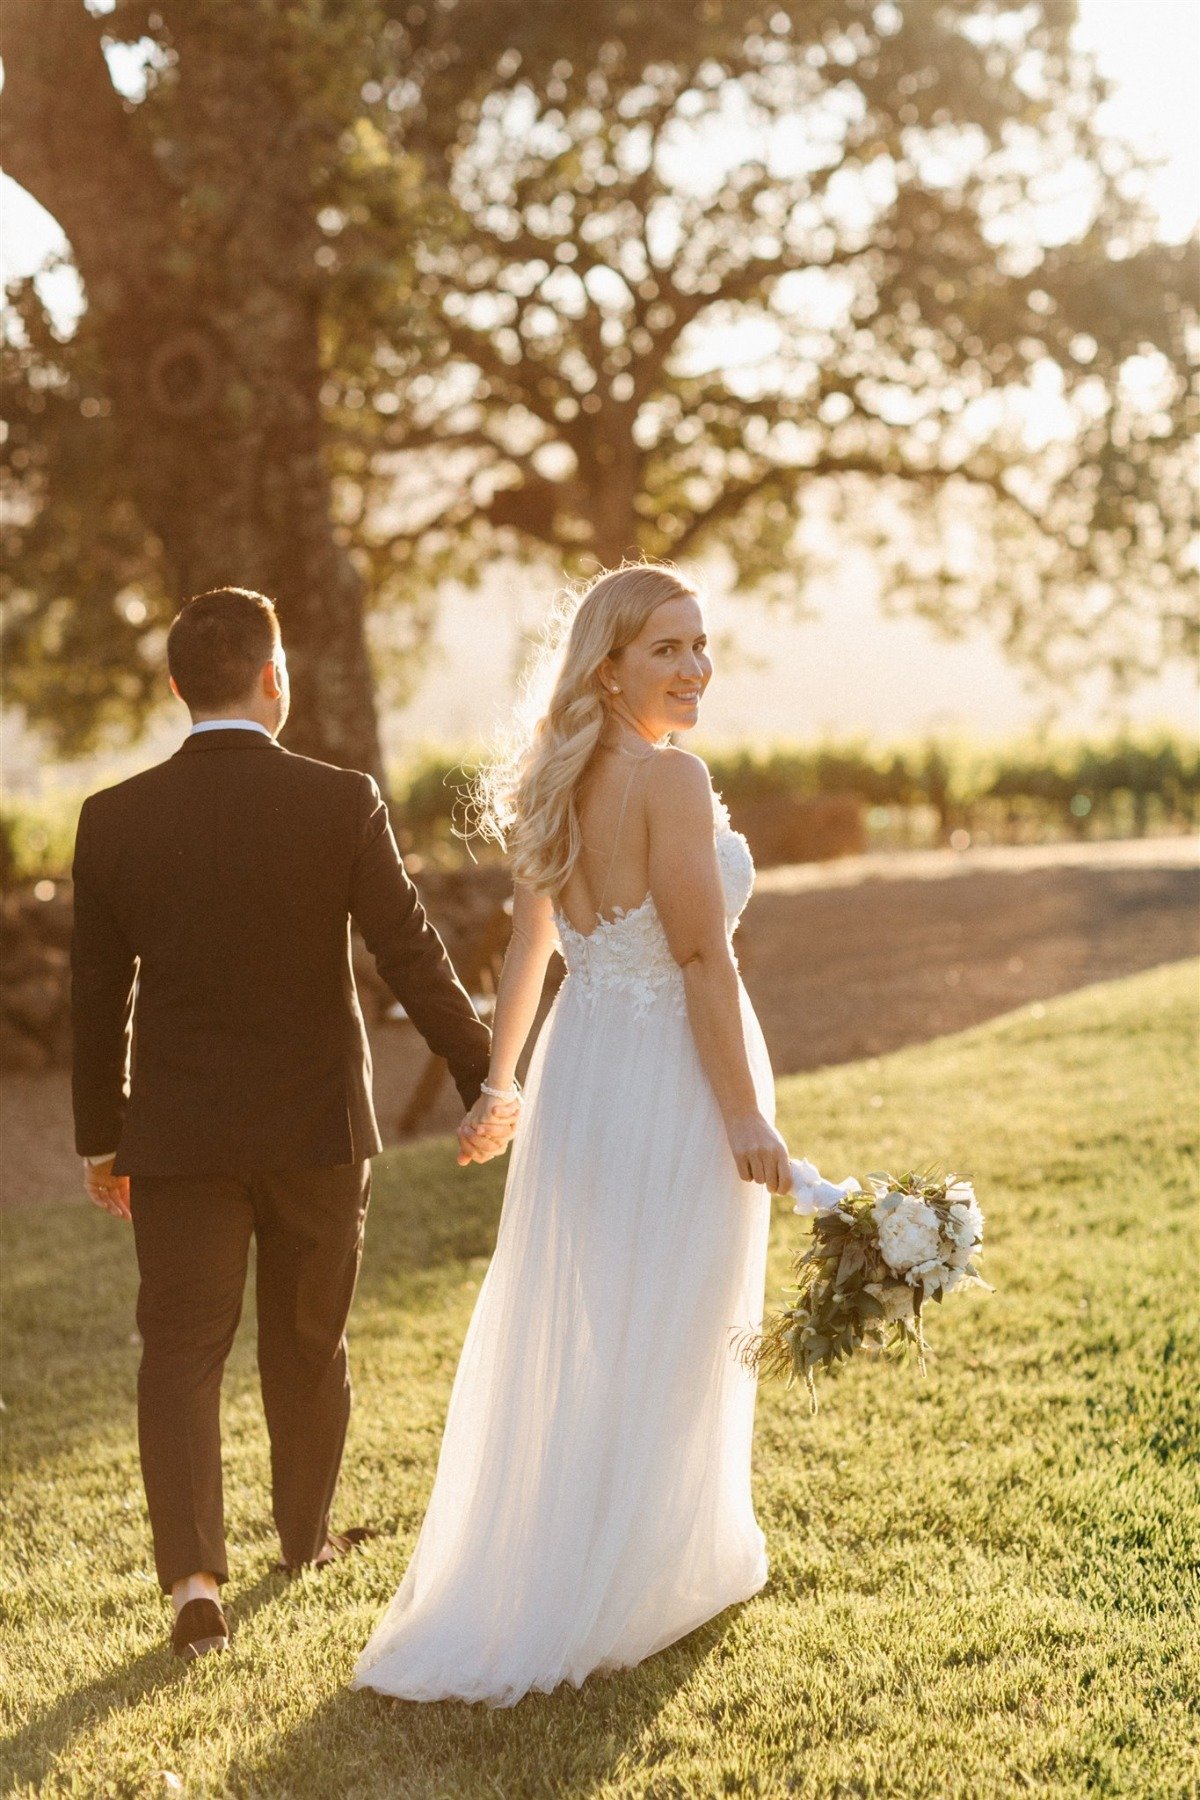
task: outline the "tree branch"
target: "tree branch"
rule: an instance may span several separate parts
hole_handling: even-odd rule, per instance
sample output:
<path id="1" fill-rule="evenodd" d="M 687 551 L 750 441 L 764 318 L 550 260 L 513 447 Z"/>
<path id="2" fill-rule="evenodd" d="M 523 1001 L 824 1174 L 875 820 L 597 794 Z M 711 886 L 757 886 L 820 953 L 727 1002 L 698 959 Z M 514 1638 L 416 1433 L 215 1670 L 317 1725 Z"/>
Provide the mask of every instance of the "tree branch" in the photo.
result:
<path id="1" fill-rule="evenodd" d="M 492 384 L 501 389 L 510 402 L 523 406 L 556 433 L 561 429 L 552 407 L 543 395 L 534 395 L 520 381 L 516 369 L 505 361 L 489 335 L 443 315 L 441 323 L 451 350 L 481 371 Z"/>
<path id="2" fill-rule="evenodd" d="M 110 78 L 101 43 L 101 26 L 83 9 L 82 0 L 6 0 L 0 14 L 0 52 L 5 66 L 3 161 L 6 171 L 54 216 L 72 244 L 84 278 L 122 259 L 122 248 L 134 231 L 143 240 L 146 225 L 160 216 L 166 193 L 155 165 L 132 131 L 129 116 Z"/>
<path id="3" fill-rule="evenodd" d="M 689 551 L 700 537 L 718 523 L 736 516 L 749 501 L 777 482 L 788 482 L 788 477 L 809 471 L 791 470 L 781 465 L 771 465 L 753 477 L 727 483 L 714 501 L 700 512 L 692 515 L 691 520 L 671 542 L 669 555 L 673 558 Z"/>
<path id="4" fill-rule="evenodd" d="M 810 268 L 828 269 L 850 265 L 867 254 L 870 246 L 839 250 L 815 264 L 797 249 L 786 248 L 777 258 L 754 258 L 729 272 L 713 292 L 680 289 L 669 270 L 659 268 L 655 275 L 675 316 L 670 324 L 654 334 L 654 347 L 637 361 L 634 372 L 633 407 L 640 406 L 657 386 L 666 362 L 686 329 L 702 313 L 719 304 L 752 300 L 769 284 L 796 270 Z"/>
<path id="5" fill-rule="evenodd" d="M 917 469 L 900 466 L 878 457 L 861 453 L 825 454 L 812 463 L 792 466 L 773 463 L 752 477 L 727 483 L 712 504 L 694 516 L 671 543 L 670 554 L 674 557 L 690 550 L 700 536 L 721 522 L 737 515 L 749 501 L 776 484 L 795 485 L 805 478 L 856 473 L 879 479 L 890 477 L 925 485 L 940 485 L 956 477 L 987 488 L 999 499 L 1012 504 L 1043 532 L 1047 524 L 1032 507 L 1005 486 L 1001 476 L 965 466 L 951 468 Z"/>

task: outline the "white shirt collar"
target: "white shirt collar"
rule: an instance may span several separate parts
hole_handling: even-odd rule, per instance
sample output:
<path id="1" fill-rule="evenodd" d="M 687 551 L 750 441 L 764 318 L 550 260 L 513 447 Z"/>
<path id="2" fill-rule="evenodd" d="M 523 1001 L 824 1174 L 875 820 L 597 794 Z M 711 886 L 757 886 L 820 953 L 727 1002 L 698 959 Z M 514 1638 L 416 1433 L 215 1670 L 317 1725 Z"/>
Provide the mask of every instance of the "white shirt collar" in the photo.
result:
<path id="1" fill-rule="evenodd" d="M 271 740 L 272 734 L 259 721 L 237 718 L 201 721 L 192 726 L 189 736 L 212 731 L 228 729 L 251 730 L 258 731 Z"/>

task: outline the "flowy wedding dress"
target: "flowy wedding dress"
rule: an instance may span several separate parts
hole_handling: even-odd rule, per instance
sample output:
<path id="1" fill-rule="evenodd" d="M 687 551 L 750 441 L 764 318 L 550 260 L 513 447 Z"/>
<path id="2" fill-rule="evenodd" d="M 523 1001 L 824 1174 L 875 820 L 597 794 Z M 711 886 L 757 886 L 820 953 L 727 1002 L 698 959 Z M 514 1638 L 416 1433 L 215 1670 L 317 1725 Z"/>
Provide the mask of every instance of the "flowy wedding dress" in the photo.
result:
<path id="1" fill-rule="evenodd" d="M 357 1662 L 352 1685 L 418 1701 L 452 1698 L 510 1706 L 527 1693 L 637 1663 L 763 1587 L 768 1561 L 751 1502 L 750 1469 L 755 1382 L 737 1358 L 735 1338 L 761 1321 L 769 1205 L 766 1188 L 741 1181 L 687 1019 L 683 981 L 650 898 L 583 935 L 555 914 L 567 974 L 533 1051 L 521 1124 L 514 1141 L 496 1249 L 478 1296 L 453 1388 L 432 1498 L 406 1575 Z M 752 892 L 754 868 L 748 847 L 714 796 L 714 829 L 730 932 Z M 773 1078 L 761 1029 L 739 980 L 745 1038 L 761 1111 L 774 1117 Z"/>

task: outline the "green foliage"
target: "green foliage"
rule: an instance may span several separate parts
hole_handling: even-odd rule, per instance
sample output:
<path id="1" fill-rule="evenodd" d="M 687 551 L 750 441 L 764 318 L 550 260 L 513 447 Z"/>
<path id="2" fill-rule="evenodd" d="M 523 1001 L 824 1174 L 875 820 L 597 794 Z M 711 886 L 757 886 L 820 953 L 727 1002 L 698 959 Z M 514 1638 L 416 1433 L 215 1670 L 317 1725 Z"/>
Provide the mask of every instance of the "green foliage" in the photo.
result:
<path id="1" fill-rule="evenodd" d="M 160 1794 L 173 1773 L 188 1793 L 274 1800 L 481 1800 L 714 1800 L 718 1796 L 938 1800 L 1182 1796 L 1193 1791 L 1200 1516 L 1196 1493 L 1194 1258 L 1196 964 L 1086 991 L 930 1045 L 781 1082 L 781 1121 L 793 1144 L 836 1172 L 882 1159 L 904 1168 L 934 1143 L 987 1194 L 990 1297 L 968 1294 L 940 1324 L 955 1344 L 926 1380 L 857 1359 L 840 1365 L 817 1423 L 776 1383 L 759 1390 L 754 1489 L 773 1569 L 765 1592 L 642 1665 L 500 1711 L 456 1705 L 402 1706 L 346 1689 L 353 1658 L 405 1568 L 428 1495 L 457 1355 L 494 1238 L 504 1168 L 458 1171 L 444 1142 L 392 1153 L 379 1163 L 352 1335 L 356 1398 L 337 1519 L 377 1523 L 384 1535 L 353 1561 L 291 1584 L 273 1575 L 266 1447 L 249 1322 L 242 1328 L 227 1375 L 224 1420 L 234 1653 L 179 1679 L 165 1650 L 167 1608 L 151 1581 L 134 1435 L 133 1254 L 127 1231 L 85 1205 L 5 1213 L 8 1473 L 4 1556 L 3 1787 L 19 1797 Z M 783 1287 L 800 1225 L 782 1205 L 774 1223 L 768 1297 Z"/>
<path id="2" fill-rule="evenodd" d="M 874 841 L 884 845 L 894 834 L 898 814 L 901 840 L 909 841 L 904 815 L 919 807 L 929 809 L 935 819 L 934 842 L 959 827 L 981 841 L 1004 841 L 1025 835 L 1140 835 L 1150 828 L 1185 829 L 1200 817 L 1200 748 L 1181 734 L 1157 732 L 1138 736 L 1125 733 L 1108 740 L 1049 740 L 991 748 L 956 739 L 882 751 L 863 742 L 801 750 L 782 747 L 760 752 L 713 753 L 708 759 L 715 783 L 730 806 L 762 800 L 848 792 L 879 813 Z"/>
<path id="3" fill-rule="evenodd" d="M 69 341 L 59 341 L 32 279 L 12 288 L 7 329 L 0 341 L 0 374 L 6 393 L 6 427 L 0 462 L 11 495 L 21 495 L 0 517 L 5 596 L 1 638 L 5 667 L 5 700 L 49 728 L 57 748 L 66 755 L 82 755 L 104 744 L 135 741 L 161 694 L 162 635 L 171 614 L 159 568 L 159 549 L 131 498 L 121 445 L 105 390 L 104 359 L 94 323 L 87 314 Z"/>
<path id="4" fill-rule="evenodd" d="M 0 826 L 5 846 L 6 880 L 13 882 L 28 882 L 43 878 L 60 879 L 69 873 L 82 795 L 57 792 L 34 800 L 18 798 L 6 800 Z"/>
<path id="5" fill-rule="evenodd" d="M 1125 735 L 1107 744 L 1074 743 L 1057 746 L 1049 754 L 1000 754 L 990 782 L 977 796 L 981 799 L 1029 799 L 1041 802 L 1064 817 L 1086 818 L 1093 809 L 1124 794 L 1132 801 L 1136 827 L 1144 830 L 1151 798 L 1160 800 L 1164 809 L 1177 817 L 1194 819 L 1200 794 L 1200 747 L 1194 741 L 1161 733 L 1139 739 Z"/>
<path id="6" fill-rule="evenodd" d="M 813 749 L 781 746 L 763 751 L 714 752 L 707 757 L 716 787 L 730 805 L 758 800 L 814 796 L 819 794 L 852 793 L 871 806 L 904 806 L 918 803 L 926 797 L 919 773 L 920 757 L 903 751 L 884 752 L 872 749 L 865 739 L 840 745 L 827 744 Z"/>
<path id="7" fill-rule="evenodd" d="M 393 777 L 394 808 L 397 824 L 408 839 L 420 850 L 461 848 L 461 841 L 456 835 L 466 824 L 471 765 L 448 753 L 433 751 L 411 758 Z"/>
<path id="8" fill-rule="evenodd" d="M 82 0 L 9 0 L 5 56 L 12 170 L 64 223 L 87 287 L 87 312 L 70 343 L 57 342 L 27 282 L 12 308 L 6 650 L 11 695 L 74 752 L 139 726 L 149 696 L 146 648 L 184 591 L 231 578 L 280 590 L 293 606 L 298 731 L 344 756 L 372 748 L 370 676 L 359 629 L 357 584 L 405 626 L 391 664 L 419 657 L 444 579 L 473 580 L 499 550 L 578 569 L 637 551 L 684 558 L 717 549 L 745 584 L 795 600 L 817 557 L 796 535 L 810 505 L 879 553 L 888 605 L 918 610 L 952 633 L 984 622 L 1016 659 L 1056 675 L 1096 665 L 1127 681 L 1194 646 L 1194 283 L 1189 246 L 1157 244 L 1129 149 L 1096 134 L 1100 80 L 1071 40 L 1072 8 L 1044 0 L 996 22 L 961 4 L 708 3 L 329 0 L 193 0 L 86 10 Z M 1017 400 L 1047 362 L 1079 421 L 1077 438 L 1033 452 L 1013 433 L 988 437 L 989 395 Z M 1094 214 L 1074 243 L 1041 241 L 1038 184 L 1071 159 L 1089 171 Z M 104 77 L 100 41 L 144 58 L 145 93 L 119 100 Z M 729 326 L 770 347 L 756 364 L 714 349 Z M 1161 377 L 1155 393 L 1123 378 L 1133 356 Z M 329 465 L 333 492 L 303 472 Z"/>
<path id="9" fill-rule="evenodd" d="M 555 62 L 538 78 L 545 23 L 529 19 L 511 45 L 509 83 L 489 78 L 458 108 L 431 116 L 409 63 L 379 78 L 406 148 L 427 155 L 438 184 L 437 225 L 417 244 L 414 292 L 395 289 L 390 313 L 364 320 L 340 395 L 357 422 L 354 479 L 370 485 L 372 456 L 360 423 L 371 405 L 385 412 L 386 485 L 406 470 L 411 521 L 363 534 L 411 593 L 452 571 L 472 580 L 491 544 L 588 568 L 634 550 L 676 558 L 717 547 L 743 582 L 794 599 L 806 571 L 795 525 L 820 485 L 840 525 L 871 543 L 888 567 L 888 604 L 914 607 L 952 632 L 981 617 L 998 628 L 1012 654 L 1046 670 L 1098 664 L 1128 678 L 1195 641 L 1189 542 L 1196 511 L 1188 450 L 1198 414 L 1188 391 L 1187 321 L 1195 305 L 1186 249 L 1154 244 L 1119 169 L 1129 151 L 1094 135 L 1094 75 L 1069 44 L 1070 14 L 1055 4 L 1026 9 L 1019 29 L 992 32 L 959 9 L 917 3 L 881 13 L 783 3 L 764 21 L 741 6 L 626 9 L 569 21 Z M 1020 386 L 1047 360 L 1070 397 L 1103 383 L 1113 395 L 1103 428 L 1085 428 L 1056 462 L 962 426 L 982 394 Z M 1058 161 L 1063 130 L 1095 177 L 1096 214 L 1077 243 L 1038 243 L 1032 201 L 1039 156 Z M 854 119 L 823 161 L 796 168 L 783 148 L 835 91 L 855 96 Z M 1119 368 L 1151 343 L 1161 352 L 1165 384 L 1151 419 L 1135 417 Z M 835 181 L 896 184 L 865 230 L 830 205 Z M 926 171 L 920 149 L 948 132 L 980 152 L 951 187 Z M 707 330 L 752 325 L 769 348 L 758 362 L 723 361 Z M 845 283 L 845 303 L 813 326 L 806 302 L 831 272 Z M 736 116 L 738 151 L 720 166 L 721 125 Z M 993 220 L 1000 191 L 1012 231 L 998 247 Z M 950 544 L 973 528 L 969 569 Z M 429 380 L 428 342 L 452 380 Z M 1010 150 L 1016 132 L 1030 161 L 1019 175 Z M 1036 97 L 1022 72 L 1033 55 L 1040 70 Z"/>

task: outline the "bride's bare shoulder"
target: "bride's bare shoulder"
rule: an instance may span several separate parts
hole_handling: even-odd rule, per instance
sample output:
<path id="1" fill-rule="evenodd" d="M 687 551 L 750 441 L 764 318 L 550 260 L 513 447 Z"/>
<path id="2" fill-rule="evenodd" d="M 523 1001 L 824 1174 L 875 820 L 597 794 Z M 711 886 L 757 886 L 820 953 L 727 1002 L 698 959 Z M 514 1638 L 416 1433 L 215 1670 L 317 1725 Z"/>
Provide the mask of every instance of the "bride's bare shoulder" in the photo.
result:
<path id="1" fill-rule="evenodd" d="M 704 808 L 711 810 L 713 790 L 709 770 L 703 758 L 673 745 L 661 750 L 649 768 L 648 797 L 651 803 L 689 810 Z"/>

